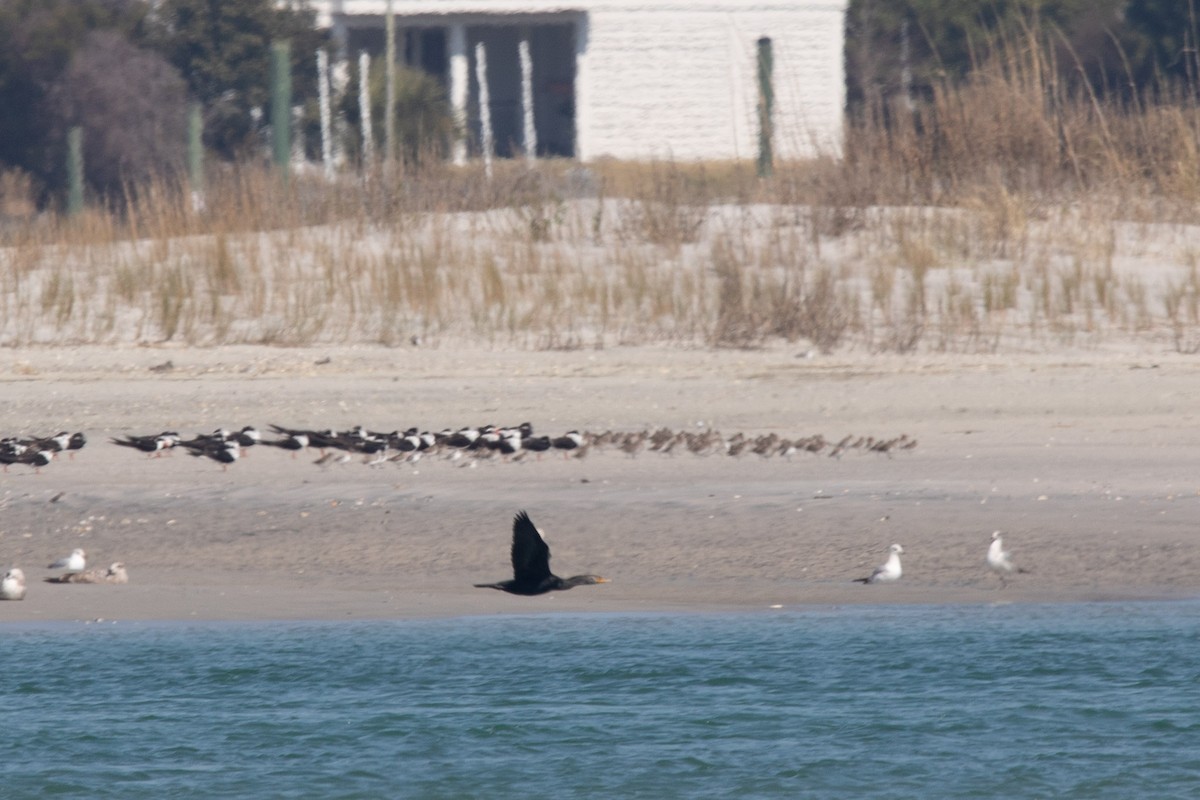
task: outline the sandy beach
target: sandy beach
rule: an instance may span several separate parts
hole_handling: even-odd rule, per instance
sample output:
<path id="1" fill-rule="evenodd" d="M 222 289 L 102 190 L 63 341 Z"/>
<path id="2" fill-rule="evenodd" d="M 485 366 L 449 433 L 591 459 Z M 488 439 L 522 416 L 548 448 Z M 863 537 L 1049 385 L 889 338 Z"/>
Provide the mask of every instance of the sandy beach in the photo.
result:
<path id="1" fill-rule="evenodd" d="M 735 610 L 859 603 L 989 603 L 1192 597 L 1200 593 L 1199 480 L 1193 468 L 1200 361 L 1173 353 L 1084 353 L 1071 356 L 821 356 L 784 346 L 748 351 L 643 347 L 561 352 L 509 352 L 467 348 L 17 348 L 0 352 L 0 435 L 47 435 L 62 430 L 86 432 L 88 447 L 39 471 L 15 464 L 0 475 L 0 566 L 23 567 L 30 585 L 25 601 L 0 603 L 0 621 L 362 619 L 557 612 Z M 530 421 L 537 432 L 669 429 L 786 436 L 915 438 L 917 447 L 897 453 L 796 454 L 792 459 L 594 450 L 584 460 L 549 454 L 515 463 L 428 458 L 414 464 L 316 466 L 316 451 L 296 454 L 259 445 L 230 468 L 180 452 L 158 459 L 109 443 L 110 437 L 174 430 L 186 435 L 246 425 L 315 428 L 430 429 Z M 512 515 L 526 509 L 547 536 L 557 574 L 598 573 L 613 581 L 531 599 L 471 586 L 510 577 L 508 549 Z M 52 585 L 45 564 L 85 547 L 91 568 L 122 560 L 130 572 L 128 585 Z M 983 562 L 994 529 L 1026 572 L 1003 587 Z M 904 544 L 904 577 L 894 585 L 853 584 L 883 561 L 891 542 Z"/>

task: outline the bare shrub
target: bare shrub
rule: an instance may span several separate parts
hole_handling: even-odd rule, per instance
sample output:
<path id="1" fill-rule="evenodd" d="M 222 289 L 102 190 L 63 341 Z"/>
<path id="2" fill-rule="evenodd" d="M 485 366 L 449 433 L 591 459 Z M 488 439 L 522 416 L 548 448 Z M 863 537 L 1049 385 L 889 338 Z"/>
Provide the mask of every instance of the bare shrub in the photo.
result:
<path id="1" fill-rule="evenodd" d="M 719 282 L 717 312 L 711 339 L 714 346 L 723 347 L 750 347 L 760 343 L 762 337 L 759 324 L 752 304 L 747 303 L 745 292 L 742 261 L 738 258 L 732 243 L 727 237 L 722 237 L 714 243 L 711 253 L 711 262 Z"/>
<path id="2" fill-rule="evenodd" d="M 629 203 L 623 204 L 623 215 L 618 227 L 624 238 L 675 248 L 698 241 L 701 231 L 710 211 L 710 199 L 707 180 L 702 168 L 698 171 L 684 170 L 672 163 L 648 165 L 644 180 Z"/>
<path id="3" fill-rule="evenodd" d="M 185 83 L 174 68 L 158 55 L 133 46 L 117 32 L 102 30 L 91 32 L 51 92 L 53 106 L 62 124 L 56 135 L 65 136 L 66 129 L 77 124 L 83 128 L 84 164 L 88 183 L 101 194 L 116 199 L 124 186 L 144 183 L 153 176 L 174 173 L 182 167 L 185 144 Z"/>

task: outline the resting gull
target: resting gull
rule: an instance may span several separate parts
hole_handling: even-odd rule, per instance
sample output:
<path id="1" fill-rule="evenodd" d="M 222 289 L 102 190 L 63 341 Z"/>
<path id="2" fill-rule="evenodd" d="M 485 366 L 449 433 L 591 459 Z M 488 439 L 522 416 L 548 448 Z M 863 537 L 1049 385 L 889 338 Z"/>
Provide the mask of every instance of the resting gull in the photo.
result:
<path id="1" fill-rule="evenodd" d="M 68 572 L 74 573 L 83 571 L 86 567 L 86 554 L 84 549 L 80 548 L 75 548 L 69 556 L 59 559 L 48 566 L 48 569 L 64 569 Z"/>
<path id="2" fill-rule="evenodd" d="M 26 594 L 26 585 L 25 576 L 23 572 L 20 568 L 14 567 L 7 571 L 0 583 L 0 600 L 23 600 Z"/>
<path id="3" fill-rule="evenodd" d="M 903 573 L 899 556 L 904 552 L 903 547 L 898 542 L 889 546 L 889 555 L 887 561 L 875 569 L 870 576 L 863 578 L 858 578 L 854 580 L 865 584 L 898 580 Z"/>

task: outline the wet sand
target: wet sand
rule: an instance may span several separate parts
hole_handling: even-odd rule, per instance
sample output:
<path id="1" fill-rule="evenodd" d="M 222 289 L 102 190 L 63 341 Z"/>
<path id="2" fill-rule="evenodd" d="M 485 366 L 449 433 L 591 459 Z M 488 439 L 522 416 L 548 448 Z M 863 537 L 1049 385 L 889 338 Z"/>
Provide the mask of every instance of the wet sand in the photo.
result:
<path id="1" fill-rule="evenodd" d="M 741 610 L 865 603 L 982 603 L 1192 597 L 1200 593 L 1200 476 L 1195 469 L 1200 362 L 1178 354 L 1087 353 L 1071 356 L 815 356 L 783 346 L 756 352 L 651 348 L 521 353 L 465 348 L 62 348 L 0 352 L 0 436 L 83 430 L 91 441 L 74 459 L 61 457 L 39 473 L 17 465 L 0 474 L 0 566 L 22 566 L 30 583 L 25 601 L 0 603 L 0 621 L 355 619 L 547 612 Z M 230 468 L 180 452 L 158 459 L 110 444 L 109 437 L 174 429 L 185 435 L 252 424 L 319 428 L 426 429 L 528 421 L 540 432 L 715 428 L 727 435 L 914 437 L 918 447 L 889 455 L 852 450 L 837 458 L 802 453 L 786 459 L 592 451 L 586 459 L 527 458 L 520 463 L 424 460 L 414 464 L 315 466 L 316 451 L 297 455 L 260 445 Z M 550 541 L 556 573 L 595 572 L 613 579 L 609 584 L 525 599 L 470 586 L 507 577 L 511 517 L 526 508 Z M 51 585 L 45 565 L 76 547 L 87 549 L 90 567 L 123 560 L 131 577 L 128 585 Z M 1016 562 L 1028 569 L 1003 588 L 982 562 L 992 530 L 1001 530 Z M 881 563 L 891 542 L 904 544 L 904 577 L 894 585 L 853 584 Z"/>

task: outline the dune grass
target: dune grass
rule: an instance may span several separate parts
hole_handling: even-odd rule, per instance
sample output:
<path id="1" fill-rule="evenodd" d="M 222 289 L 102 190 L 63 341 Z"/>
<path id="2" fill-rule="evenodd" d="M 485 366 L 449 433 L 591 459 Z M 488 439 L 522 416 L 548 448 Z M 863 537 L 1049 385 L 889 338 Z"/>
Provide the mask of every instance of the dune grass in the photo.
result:
<path id="1" fill-rule="evenodd" d="M 301 173 L 284 180 L 268 169 L 241 165 L 212 174 L 201 211 L 182 182 L 168 178 L 131 190 L 119 212 L 96 207 L 75 218 L 29 213 L 20 176 L 0 176 L 0 209 L 9 209 L 0 233 L 0 345 L 112 343 L 264 344 L 472 342 L 501 347 L 567 349 L 650 343 L 750 348 L 781 340 L 824 353 L 850 347 L 878 352 L 991 352 L 1146 343 L 1184 352 L 1200 352 L 1200 107 L 1184 95 L 1161 94 L 1152 102 L 1108 104 L 1034 74 L 1015 59 L 982 69 L 965 85 L 941 87 L 921 110 L 879 109 L 850 124 L 842 156 L 778 165 L 772 178 L 759 180 L 751 163 L 575 163 L 499 164 L 491 181 L 476 167 L 458 168 L 427 161 L 422 169 L 346 173 L 333 182 Z"/>

